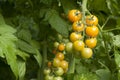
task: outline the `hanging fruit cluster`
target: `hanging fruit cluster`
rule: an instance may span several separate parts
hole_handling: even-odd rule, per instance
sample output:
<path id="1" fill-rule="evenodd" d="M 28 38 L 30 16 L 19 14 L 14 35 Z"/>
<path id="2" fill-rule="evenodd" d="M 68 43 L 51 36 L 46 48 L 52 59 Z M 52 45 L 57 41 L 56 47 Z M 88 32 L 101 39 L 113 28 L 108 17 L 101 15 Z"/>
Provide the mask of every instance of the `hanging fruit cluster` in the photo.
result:
<path id="1" fill-rule="evenodd" d="M 96 38 L 99 32 L 99 30 L 97 26 L 98 24 L 98 18 L 94 15 L 90 15 L 82 16 L 82 14 L 79 10 L 73 9 L 75 10 L 70 10 L 68 14 L 68 18 L 70 22 L 71 20 L 72 24 L 72 32 L 70 34 L 69 38 L 70 40 L 73 44 L 73 48 L 74 52 L 73 53 L 77 54 L 77 58 L 79 55 L 79 57 L 86 58 L 91 58 L 93 54 L 93 53 L 92 49 L 96 46 L 97 42 L 97 39 Z M 82 20 L 84 17 L 85 19 L 84 21 Z"/>
<path id="2" fill-rule="evenodd" d="M 62 41 L 58 42 L 57 41 L 55 42 L 54 43 L 54 48 L 53 52 L 55 56 L 52 61 L 53 62 L 48 62 L 47 64 L 48 68 L 46 69 L 44 69 L 45 79 L 46 80 L 63 80 L 62 75 L 63 77 L 64 72 L 65 74 L 68 69 L 68 63 L 65 59 L 64 50 L 65 52 L 65 43 L 61 42 Z M 59 36 L 61 36 L 60 34 Z M 46 73 L 47 71 L 47 75 Z"/>
<path id="3" fill-rule="evenodd" d="M 86 15 L 85 17 L 85 21 L 82 20 L 83 17 L 81 12 L 78 10 L 73 9 L 75 10 L 70 10 L 68 14 L 68 18 L 71 23 L 72 21 L 72 28 L 71 26 L 72 30 L 70 32 L 69 39 L 66 40 L 68 41 L 63 41 L 63 39 L 61 35 L 58 35 L 60 40 L 59 41 L 55 41 L 53 45 L 54 45 L 54 48 L 52 54 L 53 52 L 55 56 L 52 60 L 52 62 L 48 62 L 48 67 L 49 68 L 45 69 L 44 68 L 45 80 L 63 80 L 62 76 L 67 72 L 69 64 L 68 63 L 65 59 L 66 59 L 65 57 L 65 53 L 63 52 L 70 53 L 76 55 L 75 57 L 78 58 L 87 58 L 87 59 L 92 57 L 93 53 L 93 50 L 92 49 L 96 46 L 97 42 L 97 39 L 96 38 L 99 32 L 99 30 L 97 26 L 98 24 L 98 20 L 96 16 L 94 15 Z"/>

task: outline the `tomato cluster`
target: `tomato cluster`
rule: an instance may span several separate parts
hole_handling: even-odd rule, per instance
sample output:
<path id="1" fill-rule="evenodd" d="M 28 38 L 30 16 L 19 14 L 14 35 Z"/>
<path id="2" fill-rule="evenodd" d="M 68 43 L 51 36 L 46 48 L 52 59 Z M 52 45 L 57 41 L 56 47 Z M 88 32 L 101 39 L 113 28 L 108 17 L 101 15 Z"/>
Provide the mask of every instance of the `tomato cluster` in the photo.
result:
<path id="1" fill-rule="evenodd" d="M 78 57 L 81 58 L 79 57 L 87 58 L 91 58 L 93 54 L 93 50 L 92 50 L 97 44 L 97 40 L 96 38 L 99 32 L 99 30 L 97 26 L 98 24 L 98 19 L 95 15 L 91 15 L 90 13 L 90 15 L 86 15 L 83 17 L 81 12 L 79 10 L 73 9 L 74 10 L 70 10 L 68 14 L 68 20 L 72 22 L 72 32 L 70 34 L 69 38 L 71 42 L 68 43 L 69 47 L 71 47 L 73 51 L 71 52 L 74 53 L 76 55 L 77 53 L 77 57 Z M 84 18 L 85 16 L 85 21 L 82 20 L 82 18 Z M 69 50 L 70 52 L 70 50 L 66 48 L 68 52 Z"/>
<path id="2" fill-rule="evenodd" d="M 54 47 L 53 53 L 55 56 L 52 61 L 53 62 L 48 61 L 47 66 L 48 66 L 47 71 L 45 68 L 44 72 L 45 76 L 45 80 L 63 80 L 62 75 L 63 77 L 64 73 L 66 73 L 68 69 L 68 63 L 65 59 L 65 53 L 64 55 L 65 47 L 65 43 L 60 41 L 61 42 L 56 42 L 58 41 L 54 42 L 53 47 L 54 45 Z M 51 79 L 48 79 L 48 75 L 50 78 Z M 52 75 L 53 76 L 50 75 L 51 73 Z M 49 74 L 46 74 L 47 73 Z"/>

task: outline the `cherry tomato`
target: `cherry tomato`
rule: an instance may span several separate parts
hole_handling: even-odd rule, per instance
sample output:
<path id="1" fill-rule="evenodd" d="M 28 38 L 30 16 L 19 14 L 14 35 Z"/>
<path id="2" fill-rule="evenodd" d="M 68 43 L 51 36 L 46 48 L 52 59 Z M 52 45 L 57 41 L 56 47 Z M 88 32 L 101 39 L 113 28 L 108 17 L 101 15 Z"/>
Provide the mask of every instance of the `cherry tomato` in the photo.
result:
<path id="1" fill-rule="evenodd" d="M 64 54 L 60 52 L 59 51 L 56 55 L 56 58 L 60 60 L 63 60 L 64 58 Z"/>
<path id="2" fill-rule="evenodd" d="M 90 48 L 94 48 L 95 47 L 97 43 L 97 39 L 95 38 L 90 38 L 85 40 L 85 44 Z"/>
<path id="3" fill-rule="evenodd" d="M 61 62 L 58 58 L 54 58 L 53 61 L 53 66 L 55 67 L 59 67 Z"/>
<path id="4" fill-rule="evenodd" d="M 84 30 L 84 23 L 83 25 L 82 21 L 77 21 L 73 23 L 72 28 L 73 31 L 78 31 L 79 32 Z"/>
<path id="5" fill-rule="evenodd" d="M 72 9 L 74 10 L 70 10 L 68 13 L 68 19 L 72 22 L 74 22 L 80 20 L 82 16 L 81 12 L 78 10 Z"/>
<path id="6" fill-rule="evenodd" d="M 79 40 L 78 40 L 73 43 L 73 47 L 76 51 L 80 51 L 83 50 L 84 46 L 85 45 L 83 41 Z"/>
<path id="7" fill-rule="evenodd" d="M 66 42 L 66 48 L 65 49 L 68 53 L 72 53 L 73 49 L 73 43 L 72 42 L 68 42 L 67 44 Z"/>
<path id="8" fill-rule="evenodd" d="M 64 60 L 60 62 L 60 67 L 64 68 L 62 69 L 67 69 L 68 67 L 68 62 L 65 60 Z"/>
<path id="9" fill-rule="evenodd" d="M 64 43 L 60 43 L 58 46 L 58 50 L 61 51 L 65 50 L 65 44 Z"/>
<path id="10" fill-rule="evenodd" d="M 93 26 L 94 24 L 94 26 L 98 25 L 98 18 L 94 15 L 90 15 L 86 16 L 86 24 L 89 26 Z"/>
<path id="11" fill-rule="evenodd" d="M 57 49 L 59 45 L 59 42 L 54 42 L 54 48 L 56 48 Z"/>
<path id="12" fill-rule="evenodd" d="M 72 32 L 70 35 L 70 40 L 73 42 L 77 40 L 82 39 L 82 35 L 80 33 Z"/>
<path id="13" fill-rule="evenodd" d="M 90 48 L 84 48 L 81 52 L 81 56 L 84 58 L 91 58 L 93 53 L 92 49 Z"/>
<path id="14" fill-rule="evenodd" d="M 49 75 L 49 74 L 45 76 L 45 80 L 53 80 L 54 76 L 53 78 L 53 75 Z"/>
<path id="15" fill-rule="evenodd" d="M 64 72 L 63 68 L 59 67 L 58 67 L 56 71 L 55 69 L 55 73 L 57 76 L 61 76 L 65 73 Z"/>
<path id="16" fill-rule="evenodd" d="M 52 62 L 48 61 L 47 66 L 50 67 L 52 66 Z"/>
<path id="17" fill-rule="evenodd" d="M 50 74 L 51 71 L 50 68 L 45 68 L 43 73 L 46 75 Z"/>
<path id="18" fill-rule="evenodd" d="M 53 80 L 63 80 L 63 78 L 59 76 L 56 77 L 55 76 Z"/>
<path id="19" fill-rule="evenodd" d="M 96 37 L 98 35 L 99 31 L 98 27 L 94 26 L 90 26 L 86 27 L 86 31 L 85 29 L 87 35 L 91 37 Z"/>

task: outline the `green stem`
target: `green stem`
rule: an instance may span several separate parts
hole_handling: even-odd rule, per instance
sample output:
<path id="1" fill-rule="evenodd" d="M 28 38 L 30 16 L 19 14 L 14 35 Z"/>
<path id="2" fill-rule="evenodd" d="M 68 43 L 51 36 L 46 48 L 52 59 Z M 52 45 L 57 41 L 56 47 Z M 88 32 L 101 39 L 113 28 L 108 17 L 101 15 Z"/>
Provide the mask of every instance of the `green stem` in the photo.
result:
<path id="1" fill-rule="evenodd" d="M 82 21 L 84 25 L 83 38 L 84 41 L 85 33 L 86 23 L 85 19 L 85 17 L 86 19 L 85 14 L 87 10 L 87 0 L 83 0 L 82 5 Z"/>
<path id="2" fill-rule="evenodd" d="M 116 30 L 120 30 L 119 26 L 118 28 L 110 29 L 102 31 L 104 32 L 108 32 Z"/>
<path id="3" fill-rule="evenodd" d="M 45 67 L 45 65 L 47 61 L 47 45 L 45 40 L 43 43 L 43 50 L 42 48 L 43 52 L 43 56 L 42 65 L 40 72 L 41 70 L 40 79 L 38 80 L 44 80 L 44 76 L 43 71 Z"/>
<path id="4" fill-rule="evenodd" d="M 73 53 L 70 58 L 69 68 L 67 73 L 69 74 L 74 73 L 75 69 L 75 56 L 74 58 Z"/>

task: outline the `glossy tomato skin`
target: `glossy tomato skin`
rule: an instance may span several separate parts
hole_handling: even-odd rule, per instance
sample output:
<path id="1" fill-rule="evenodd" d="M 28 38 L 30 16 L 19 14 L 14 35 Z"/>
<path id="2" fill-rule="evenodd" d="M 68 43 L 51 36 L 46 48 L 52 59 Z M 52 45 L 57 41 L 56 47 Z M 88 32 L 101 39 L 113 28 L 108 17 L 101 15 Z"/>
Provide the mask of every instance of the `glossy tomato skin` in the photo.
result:
<path id="1" fill-rule="evenodd" d="M 92 49 L 90 48 L 85 48 L 81 51 L 81 55 L 83 58 L 87 58 L 87 59 L 92 57 L 93 53 Z"/>
<path id="2" fill-rule="evenodd" d="M 72 26 L 72 30 L 75 31 L 79 32 L 84 30 L 84 23 L 83 25 L 82 21 L 75 21 Z"/>
<path id="3" fill-rule="evenodd" d="M 65 73 L 64 72 L 63 68 L 59 67 L 58 66 L 56 71 L 55 69 L 55 73 L 57 76 L 61 76 Z"/>
<path id="4" fill-rule="evenodd" d="M 73 9 L 74 10 L 70 10 L 68 13 L 68 19 L 72 22 L 74 22 L 80 20 L 82 16 L 81 12 L 79 10 Z"/>
<path id="5" fill-rule="evenodd" d="M 63 60 L 64 58 L 64 54 L 62 52 L 58 52 L 56 55 L 56 58 L 60 60 Z"/>
<path id="6" fill-rule="evenodd" d="M 54 58 L 53 61 L 53 66 L 55 67 L 59 67 L 60 66 L 60 62 L 61 62 L 58 58 Z"/>
<path id="7" fill-rule="evenodd" d="M 50 68 L 45 68 L 44 71 L 45 76 L 46 75 L 50 74 L 51 71 Z"/>
<path id="8" fill-rule="evenodd" d="M 59 76 L 56 77 L 55 76 L 53 80 L 63 80 L 63 78 Z"/>
<path id="9" fill-rule="evenodd" d="M 66 60 L 62 60 L 64 61 L 61 61 L 60 66 L 61 67 L 64 69 L 67 69 L 68 67 L 68 62 Z"/>
<path id="10" fill-rule="evenodd" d="M 79 51 L 81 51 L 84 47 L 85 45 L 83 41 L 82 40 L 78 40 L 74 42 L 73 45 L 74 50 Z"/>
<path id="11" fill-rule="evenodd" d="M 85 32 L 86 30 L 86 34 L 91 37 L 96 37 L 98 35 L 99 31 L 98 27 L 94 26 L 87 26 Z"/>
<path id="12" fill-rule="evenodd" d="M 53 80 L 54 77 L 53 76 L 48 74 L 48 75 L 45 76 L 45 80 Z"/>
<path id="13" fill-rule="evenodd" d="M 61 51 L 65 50 L 65 44 L 64 43 L 60 43 L 58 46 L 58 50 Z"/>
<path id="14" fill-rule="evenodd" d="M 72 32 L 70 35 L 70 39 L 73 43 L 74 42 L 77 40 L 78 40 L 82 39 L 82 35 L 80 33 Z"/>
<path id="15" fill-rule="evenodd" d="M 86 24 L 89 26 L 94 26 L 92 25 L 97 26 L 98 24 L 98 18 L 94 15 L 87 15 L 86 18 Z"/>
<path id="16" fill-rule="evenodd" d="M 65 48 L 68 53 L 72 53 L 73 51 L 73 43 L 72 42 L 68 42 L 67 44 L 66 42 L 66 48 Z"/>
<path id="17" fill-rule="evenodd" d="M 56 48 L 57 49 L 59 45 L 59 42 L 54 42 L 54 48 Z"/>
<path id="18" fill-rule="evenodd" d="M 97 39 L 95 38 L 90 38 L 85 40 L 85 44 L 90 48 L 94 48 L 95 47 L 97 43 Z"/>

